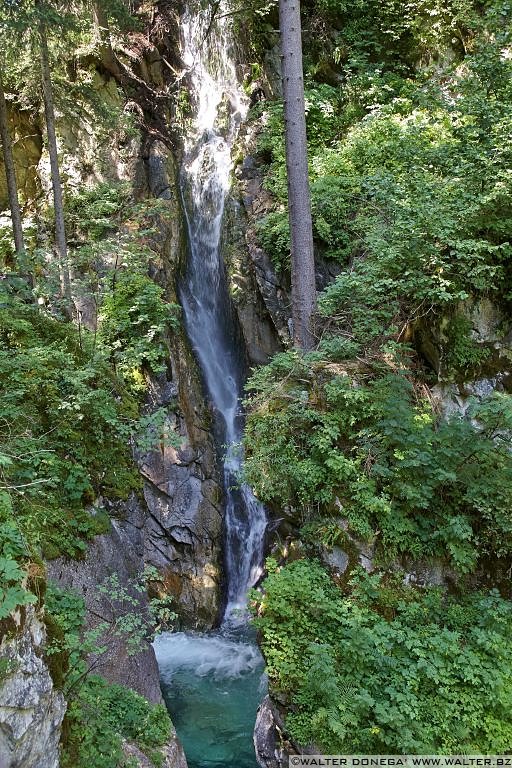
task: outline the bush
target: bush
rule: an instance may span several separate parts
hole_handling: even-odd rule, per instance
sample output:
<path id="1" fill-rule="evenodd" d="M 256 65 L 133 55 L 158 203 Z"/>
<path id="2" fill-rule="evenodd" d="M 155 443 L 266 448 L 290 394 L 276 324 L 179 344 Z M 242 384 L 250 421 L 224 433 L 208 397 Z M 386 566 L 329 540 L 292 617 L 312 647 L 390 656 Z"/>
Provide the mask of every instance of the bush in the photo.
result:
<path id="1" fill-rule="evenodd" d="M 137 426 L 138 405 L 128 394 L 121 380 L 115 377 L 101 358 L 92 356 L 92 340 L 83 335 L 81 341 L 75 329 L 12 297 L 7 296 L 0 322 L 0 407 L 3 418 L 0 428 L 0 453 L 6 456 L 0 467 L 0 490 L 3 494 L 0 506 L 0 522 L 14 519 L 30 544 L 32 554 L 41 549 L 50 557 L 62 554 L 73 557 L 85 551 L 85 540 L 108 529 L 108 518 L 88 512 L 83 508 L 101 494 L 124 498 L 140 486 L 129 448 L 130 435 Z"/>
<path id="2" fill-rule="evenodd" d="M 314 361 L 309 367 L 293 353 L 279 357 L 248 383 L 255 392 L 246 430 L 246 475 L 262 501 L 298 507 L 307 521 L 315 509 L 344 517 L 355 536 L 376 542 L 381 556 L 388 560 L 400 555 L 445 557 L 461 572 L 473 571 L 480 556 L 504 557 L 512 555 L 512 461 L 508 436 L 512 427 L 512 397 L 498 394 L 469 410 L 474 420 L 454 417 L 446 421 L 435 415 L 428 400 L 420 399 L 405 375 L 374 373 L 332 376 Z"/>
<path id="3" fill-rule="evenodd" d="M 129 271 L 120 271 L 116 275 L 112 290 L 106 296 L 101 308 L 99 340 L 109 352 L 116 370 L 128 380 L 133 379 L 136 383 L 140 369 L 150 369 L 155 372 L 161 371 L 166 355 L 166 349 L 162 338 L 168 328 L 176 328 L 178 324 L 177 315 L 178 306 L 164 301 L 162 288 L 157 285 L 146 275 Z"/>
<path id="4" fill-rule="evenodd" d="M 512 626 L 512 605 L 494 592 L 473 594 L 456 600 L 437 588 L 419 591 L 363 573 L 356 575 L 343 594 L 317 563 L 301 559 L 270 575 L 265 582 L 265 596 L 255 595 L 259 613 L 254 622 L 262 634 L 262 644 L 272 689 L 288 702 L 287 727 L 293 739 L 302 745 L 316 744 L 327 754 L 363 754 L 493 754 L 508 750 L 512 737 L 511 701 L 512 697 L 512 650 L 508 639 Z"/>
<path id="5" fill-rule="evenodd" d="M 100 677 L 91 674 L 81 686 L 78 693 L 69 706 L 65 722 L 66 738 L 62 754 L 62 768 L 120 768 L 125 765 L 122 761 L 122 740 L 126 739 L 134 742 L 151 758 L 154 765 L 159 766 L 162 759 L 157 748 L 169 741 L 171 733 L 171 723 L 164 705 L 152 705 L 134 691 L 119 685 L 110 685 Z"/>

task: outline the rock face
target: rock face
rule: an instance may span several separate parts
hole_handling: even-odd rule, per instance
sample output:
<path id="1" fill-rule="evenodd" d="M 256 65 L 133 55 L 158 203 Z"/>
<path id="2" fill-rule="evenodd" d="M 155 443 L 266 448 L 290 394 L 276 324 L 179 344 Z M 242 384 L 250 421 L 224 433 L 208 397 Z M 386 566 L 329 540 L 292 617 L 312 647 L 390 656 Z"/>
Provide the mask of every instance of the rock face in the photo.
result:
<path id="1" fill-rule="evenodd" d="M 250 365 L 259 365 L 266 364 L 271 356 L 281 349 L 282 345 L 275 322 L 269 311 L 269 306 L 274 308 L 282 323 L 286 323 L 286 311 L 273 301 L 273 292 L 278 284 L 269 258 L 247 235 L 247 224 L 245 208 L 233 198 L 229 198 L 226 206 L 224 227 L 225 255 L 228 271 L 231 296 L 245 343 L 248 358 Z M 236 175 L 240 184 L 245 175 L 248 158 L 237 170 Z"/>
<path id="2" fill-rule="evenodd" d="M 275 208 L 271 195 L 263 188 L 263 176 L 261 168 L 257 160 L 251 153 L 256 142 L 257 134 L 254 129 L 247 128 L 240 140 L 245 158 L 235 171 L 239 192 L 247 220 L 244 227 L 248 261 L 245 271 L 245 282 L 249 274 L 252 279 L 250 296 L 259 296 L 266 314 L 271 320 L 278 339 L 277 347 L 290 345 L 289 323 L 290 309 L 289 287 L 280 276 L 278 276 L 268 255 L 259 245 L 255 225 L 258 219 Z"/>
<path id="3" fill-rule="evenodd" d="M 183 419 L 176 419 L 178 432 L 184 437 L 182 447 L 162 446 L 161 450 L 150 452 L 139 462 L 144 479 L 144 495 L 148 512 L 144 526 L 144 559 L 146 563 L 157 568 L 162 576 L 167 593 L 174 596 L 176 609 L 185 625 L 197 628 L 208 628 L 215 622 L 220 606 L 221 555 L 223 523 L 221 503 L 222 492 L 217 480 L 216 458 L 208 433 L 199 434 L 201 439 L 192 444 Z"/>
<path id="4" fill-rule="evenodd" d="M 162 756 L 161 768 L 187 768 L 187 764 L 183 749 L 179 741 L 173 727 L 171 738 L 168 745 L 159 749 Z M 139 749 L 136 745 L 126 741 L 123 745 L 123 753 L 130 765 L 134 765 L 137 768 L 154 768 L 155 763 L 153 762 L 143 753 Z"/>
<path id="5" fill-rule="evenodd" d="M 253 736 L 256 755 L 258 763 L 262 768 L 288 768 L 288 756 L 296 752 L 284 737 L 283 726 L 277 708 L 270 697 L 266 696 L 259 707 Z"/>
<path id="6" fill-rule="evenodd" d="M 11 109 L 9 113 L 9 126 L 13 147 L 13 151 L 19 195 L 23 201 L 33 200 L 39 194 L 41 189 L 40 180 L 38 176 L 37 168 L 42 152 L 42 137 L 40 128 L 34 118 L 34 114 L 28 111 L 22 111 Z M 5 211 L 9 207 L 6 179 L 3 170 L 0 176 L 0 211 Z M 0 165 L 3 165 L 2 153 L 0 148 Z"/>
<path id="7" fill-rule="evenodd" d="M 5 634 L 0 645 L 0 765 L 5 768 L 59 768 L 59 744 L 62 722 L 67 708 L 62 694 L 55 690 L 49 671 L 42 657 L 46 637 L 45 628 L 31 607 L 20 629 Z"/>
<path id="8" fill-rule="evenodd" d="M 132 612 L 148 617 L 147 623 L 149 630 L 148 601 L 145 591 L 137 590 L 136 585 L 140 583 L 144 567 L 144 538 L 145 510 L 134 495 L 127 503 L 118 505 L 110 511 L 117 515 L 112 521 L 112 532 L 96 537 L 89 547 L 86 558 L 80 561 L 60 559 L 48 563 L 48 577 L 59 586 L 72 589 L 84 598 L 86 606 L 86 629 L 92 629 L 105 622 L 111 627 L 99 641 L 107 646 L 107 651 L 98 658 L 94 658 L 94 670 L 110 682 L 124 685 L 133 689 L 153 703 L 162 703 L 157 664 L 153 649 L 148 641 L 143 641 L 137 653 L 131 654 L 128 647 L 129 634 L 117 631 L 116 627 L 123 615 Z M 112 586 L 108 593 L 99 592 L 99 587 L 104 584 Z M 125 593 L 130 599 L 136 601 L 135 606 L 122 597 Z M 115 582 L 108 581 L 114 575 Z"/>
<path id="9" fill-rule="evenodd" d="M 490 380 L 498 376 L 499 383 L 509 390 L 512 388 L 512 327 L 508 311 L 486 297 L 480 298 L 471 297 L 461 302 L 450 315 L 441 315 L 434 320 L 420 321 L 413 330 L 416 345 L 442 381 L 457 379 L 469 379 Z M 457 365 L 459 374 L 454 377 L 454 369 Z"/>
<path id="10" fill-rule="evenodd" d="M 49 578 L 61 586 L 71 588 L 84 598 L 86 605 L 86 625 L 89 630 L 105 622 L 109 627 L 98 643 L 108 648 L 100 657 L 91 657 L 95 672 L 103 676 L 107 681 L 131 688 L 152 703 L 163 703 L 160 687 L 158 666 L 150 638 L 142 639 L 136 652 L 132 653 L 130 647 L 131 633 L 127 631 L 116 632 L 127 613 L 142 617 L 142 624 L 151 628 L 146 590 L 136 588 L 141 582 L 145 562 L 148 517 L 146 507 L 133 495 L 128 502 L 111 505 L 110 513 L 117 515 L 112 520 L 112 531 L 97 537 L 89 546 L 86 558 L 81 561 L 59 559 L 48 564 Z M 182 747 L 173 727 L 170 740 L 161 750 L 163 757 L 162 768 L 186 768 L 187 764 Z M 132 758 L 140 768 L 152 766 L 148 759 L 134 744 L 125 743 L 124 748 L 125 755 Z M 105 583 L 113 587 L 107 592 L 99 591 L 99 587 Z M 57 764 L 47 763 L 49 768 Z M 20 768 L 25 768 L 25 764 L 20 763 Z"/>

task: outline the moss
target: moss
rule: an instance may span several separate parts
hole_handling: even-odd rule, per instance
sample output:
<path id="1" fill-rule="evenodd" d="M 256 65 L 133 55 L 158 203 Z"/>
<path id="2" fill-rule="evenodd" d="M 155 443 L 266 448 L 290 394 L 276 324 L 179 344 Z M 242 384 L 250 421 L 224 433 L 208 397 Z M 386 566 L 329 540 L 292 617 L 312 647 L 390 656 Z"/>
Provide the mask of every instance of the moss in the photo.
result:
<path id="1" fill-rule="evenodd" d="M 451 378 L 466 378 L 478 375 L 482 367 L 492 354 L 492 349 L 484 344 L 477 343 L 471 336 L 472 325 L 469 319 L 457 314 L 450 318 L 444 331 L 446 354 L 444 358 L 444 377 Z"/>
<path id="2" fill-rule="evenodd" d="M 69 652 L 64 649 L 65 641 L 65 633 L 60 625 L 50 613 L 45 612 L 43 621 L 45 625 L 47 634 L 46 649 L 53 649 L 50 653 L 46 653 L 44 658 L 54 685 L 57 689 L 62 690 L 67 672 L 69 668 Z M 56 648 L 62 648 L 58 652 Z"/>

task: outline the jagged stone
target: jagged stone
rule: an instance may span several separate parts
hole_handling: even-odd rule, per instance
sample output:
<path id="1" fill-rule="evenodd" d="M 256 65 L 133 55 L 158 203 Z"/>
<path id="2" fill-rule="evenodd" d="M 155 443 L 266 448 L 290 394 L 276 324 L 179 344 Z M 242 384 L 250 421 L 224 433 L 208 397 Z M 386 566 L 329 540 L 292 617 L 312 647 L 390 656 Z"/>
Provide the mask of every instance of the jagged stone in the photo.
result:
<path id="1" fill-rule="evenodd" d="M 145 523 L 144 554 L 145 562 L 156 567 L 162 573 L 169 592 L 175 596 L 178 612 L 188 625 L 199 627 L 212 626 L 220 606 L 220 557 L 223 521 L 220 505 L 221 489 L 211 476 L 205 476 L 205 470 L 214 473 L 215 468 L 212 455 L 210 467 L 205 459 L 186 446 L 183 450 L 170 447 L 148 453 L 141 464 L 145 480 L 144 495 L 149 513 Z"/>
<path id="2" fill-rule="evenodd" d="M 3 637 L 0 646 L 0 767 L 9 768 L 58 768 L 61 726 L 67 706 L 62 693 L 56 690 L 43 657 L 46 635 L 45 628 L 33 608 L 28 608 L 21 627 L 10 634 L 6 633 Z"/>
<path id="3" fill-rule="evenodd" d="M 291 744 L 285 739 L 282 720 L 272 699 L 267 695 L 263 700 L 258 710 L 253 737 L 257 761 L 261 768 L 287 768 L 289 755 L 296 754 Z"/>
<path id="4" fill-rule="evenodd" d="M 146 594 L 136 589 L 135 584 L 140 581 L 144 567 L 144 533 L 145 513 L 136 497 L 132 496 L 128 502 L 118 505 L 114 511 L 124 519 L 112 519 L 112 532 L 96 537 L 90 544 L 85 558 L 79 561 L 60 558 L 48 563 L 48 577 L 60 586 L 73 589 L 84 598 L 86 605 L 86 628 L 91 629 L 105 621 L 111 625 L 121 616 L 129 611 L 139 612 L 148 616 L 148 602 Z M 153 649 L 148 641 L 142 641 L 140 650 L 133 654 L 128 654 L 127 635 L 122 636 L 109 632 L 106 641 L 106 652 L 100 656 L 91 658 L 95 671 L 109 681 L 130 687 L 153 703 L 162 703 L 160 690 L 158 669 Z M 125 590 L 136 603 L 129 606 L 116 599 L 115 595 L 104 594 L 97 589 L 111 575 L 117 576 L 121 589 Z"/>
<path id="5" fill-rule="evenodd" d="M 183 749 L 174 728 L 172 728 L 171 738 L 168 744 L 158 749 L 162 757 L 161 768 L 187 768 L 187 763 Z M 147 757 L 135 744 L 125 741 L 122 747 L 124 756 L 130 761 L 130 765 L 134 764 L 134 768 L 154 768 L 155 762 Z"/>
<path id="6" fill-rule="evenodd" d="M 224 226 L 225 256 L 227 262 L 231 295 L 243 337 L 244 345 L 251 365 L 259 365 L 266 364 L 271 356 L 281 349 L 279 337 L 259 285 L 257 269 L 246 241 L 246 224 L 244 211 L 237 201 L 229 198 L 226 205 Z M 254 168 L 254 173 L 259 173 L 256 164 L 246 157 L 242 167 Z M 250 177 L 252 170 L 246 170 Z"/>

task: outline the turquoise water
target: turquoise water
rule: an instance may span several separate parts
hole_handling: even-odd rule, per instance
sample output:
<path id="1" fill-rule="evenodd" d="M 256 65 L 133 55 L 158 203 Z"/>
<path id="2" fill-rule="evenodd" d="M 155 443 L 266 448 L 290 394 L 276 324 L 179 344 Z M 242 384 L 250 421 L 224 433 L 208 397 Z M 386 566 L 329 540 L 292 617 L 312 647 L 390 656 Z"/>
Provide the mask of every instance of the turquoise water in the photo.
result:
<path id="1" fill-rule="evenodd" d="M 246 627 L 237 630 L 212 632 L 204 635 L 191 633 L 164 633 L 157 638 L 154 645 L 159 665 L 163 695 L 186 754 L 189 768 L 258 768 L 255 756 L 252 738 L 257 708 L 266 691 L 263 660 Z"/>

